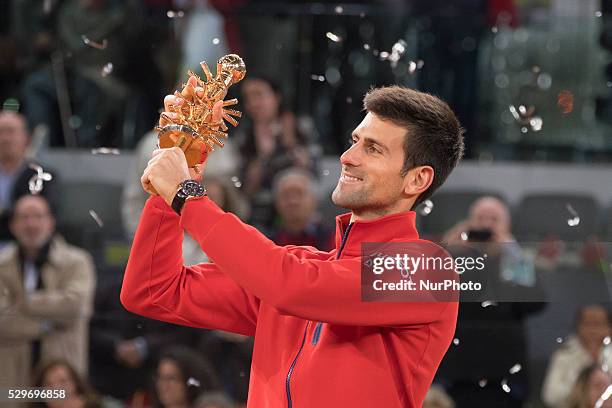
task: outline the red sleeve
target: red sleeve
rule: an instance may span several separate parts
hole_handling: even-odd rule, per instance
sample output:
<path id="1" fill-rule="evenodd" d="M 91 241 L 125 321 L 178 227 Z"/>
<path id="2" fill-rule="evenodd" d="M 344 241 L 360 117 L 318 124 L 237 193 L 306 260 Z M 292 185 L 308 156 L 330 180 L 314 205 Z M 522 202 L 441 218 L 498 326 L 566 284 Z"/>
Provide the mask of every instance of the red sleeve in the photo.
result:
<path id="1" fill-rule="evenodd" d="M 339 324 L 352 325 L 400 326 L 427 323 L 439 320 L 449 304 L 445 302 L 400 303 L 396 302 L 361 302 L 360 258 L 341 260 L 318 259 L 302 255 L 297 247 L 290 248 L 278 246 L 254 228 L 244 224 L 232 214 L 223 212 L 207 197 L 187 202 L 181 215 L 181 223 L 200 244 L 207 254 L 222 270 L 250 293 L 284 313 L 305 319 Z"/>
<path id="2" fill-rule="evenodd" d="M 230 278 L 220 270 L 218 265 L 208 263 L 187 267 L 183 266 L 181 247 L 182 247 L 183 231 L 179 224 L 179 218 L 160 197 L 152 197 L 147 200 L 134 240 L 124 278 L 120 298 L 124 307 L 131 312 L 154 319 L 190 326 L 223 330 L 246 335 L 254 335 L 259 305 L 259 300 L 248 294 Z"/>

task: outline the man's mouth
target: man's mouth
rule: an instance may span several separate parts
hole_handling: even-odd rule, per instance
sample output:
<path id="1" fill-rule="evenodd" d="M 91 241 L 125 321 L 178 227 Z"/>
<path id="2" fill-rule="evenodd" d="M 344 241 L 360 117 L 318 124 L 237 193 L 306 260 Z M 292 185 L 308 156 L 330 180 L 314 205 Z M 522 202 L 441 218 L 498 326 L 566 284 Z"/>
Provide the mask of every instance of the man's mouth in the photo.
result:
<path id="1" fill-rule="evenodd" d="M 359 182 L 364 180 L 362 179 L 346 173 L 342 173 L 340 179 L 340 181 L 345 182 Z"/>

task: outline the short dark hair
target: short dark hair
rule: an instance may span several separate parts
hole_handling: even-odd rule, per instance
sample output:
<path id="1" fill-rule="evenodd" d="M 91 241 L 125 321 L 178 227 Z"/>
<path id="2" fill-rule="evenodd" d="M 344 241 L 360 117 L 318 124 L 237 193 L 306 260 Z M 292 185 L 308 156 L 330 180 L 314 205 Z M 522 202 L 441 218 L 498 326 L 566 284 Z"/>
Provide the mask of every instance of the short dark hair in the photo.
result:
<path id="1" fill-rule="evenodd" d="M 405 176 L 413 167 L 428 165 L 434 169 L 434 178 L 430 187 L 420 195 L 414 203 L 413 208 L 431 196 L 443 183 L 462 157 L 464 150 L 464 132 L 456 116 L 447 103 L 432 95 L 411 89 L 398 86 L 389 86 L 369 90 L 364 99 L 364 109 L 374 114 L 383 120 L 387 120 L 407 130 L 404 145 L 404 163 L 400 175 Z"/>

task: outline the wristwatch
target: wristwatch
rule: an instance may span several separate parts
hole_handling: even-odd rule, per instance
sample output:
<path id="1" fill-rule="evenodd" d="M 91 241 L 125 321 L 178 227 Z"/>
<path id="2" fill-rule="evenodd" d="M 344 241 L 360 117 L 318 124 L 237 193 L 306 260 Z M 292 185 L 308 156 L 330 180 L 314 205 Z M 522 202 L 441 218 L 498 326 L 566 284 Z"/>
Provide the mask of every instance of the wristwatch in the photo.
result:
<path id="1" fill-rule="evenodd" d="M 195 180 L 189 179 L 184 181 L 179 184 L 179 188 L 172 201 L 171 206 L 174 211 L 180 216 L 183 207 L 188 197 L 201 197 L 207 195 L 206 189 L 199 183 Z"/>

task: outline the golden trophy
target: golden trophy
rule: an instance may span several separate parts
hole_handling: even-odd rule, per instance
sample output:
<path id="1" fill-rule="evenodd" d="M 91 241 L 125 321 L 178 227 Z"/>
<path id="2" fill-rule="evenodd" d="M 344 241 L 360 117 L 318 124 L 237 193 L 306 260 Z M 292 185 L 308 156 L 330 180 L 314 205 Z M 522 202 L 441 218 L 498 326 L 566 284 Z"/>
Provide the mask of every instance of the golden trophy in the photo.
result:
<path id="1" fill-rule="evenodd" d="M 231 116 L 241 117 L 241 111 L 224 108 L 238 103 L 237 99 L 228 100 L 223 102 L 222 117 L 219 122 L 213 123 L 213 106 L 219 101 L 224 99 L 230 86 L 239 82 L 246 74 L 246 67 L 241 57 L 235 54 L 230 54 L 218 59 L 216 77 L 212 75 L 205 61 L 200 63 L 206 77 L 204 81 L 190 70 L 188 74 L 195 77 L 197 81 L 196 88 L 203 88 L 203 96 L 194 91 L 193 100 L 186 99 L 185 103 L 179 106 L 171 106 L 171 111 L 178 115 L 173 119 L 166 115 L 161 114 L 170 124 L 157 128 L 160 148 L 180 147 L 184 151 L 188 165 L 191 169 L 204 161 L 207 154 L 214 150 L 215 146 L 224 147 L 223 139 L 227 138 L 227 128 L 225 120 L 237 127 L 238 121 Z M 177 91 L 174 96 L 184 97 Z"/>

